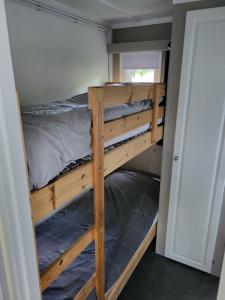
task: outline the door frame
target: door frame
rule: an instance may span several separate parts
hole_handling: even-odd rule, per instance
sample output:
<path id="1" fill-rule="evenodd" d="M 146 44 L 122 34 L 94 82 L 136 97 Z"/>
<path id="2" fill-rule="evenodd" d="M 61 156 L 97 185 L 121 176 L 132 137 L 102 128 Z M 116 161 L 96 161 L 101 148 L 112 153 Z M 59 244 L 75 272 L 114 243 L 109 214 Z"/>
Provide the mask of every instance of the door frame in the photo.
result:
<path id="1" fill-rule="evenodd" d="M 36 257 L 36 251 L 29 199 L 29 190 L 27 182 L 26 167 L 21 129 L 20 117 L 15 86 L 8 34 L 5 6 L 4 0 L 0 0 L 0 38 L 1 42 L 0 61 L 0 139 L 1 143 L 0 150 L 0 249 L 0 278 L 3 295 L 8 295 L 6 299 L 29 300 L 40 300 L 39 275 Z"/>
<path id="2" fill-rule="evenodd" d="M 189 88 L 191 85 L 191 76 L 192 64 L 194 52 L 194 43 L 196 38 L 197 26 L 200 23 L 211 21 L 217 21 L 224 20 L 225 7 L 217 7 L 217 8 L 201 9 L 187 12 L 185 31 L 181 76 L 178 107 L 177 118 L 177 124 L 181 125 L 176 127 L 174 151 L 174 156 L 182 155 L 183 151 L 183 142 L 185 133 L 186 113 L 188 109 L 188 104 Z M 214 247 L 205 247 L 204 261 L 198 262 L 175 253 L 173 246 L 175 231 L 178 202 L 177 196 L 181 167 L 180 163 L 174 162 L 172 168 L 171 186 L 170 195 L 170 199 L 173 199 L 173 202 L 170 202 L 167 227 L 166 242 L 166 256 L 173 259 L 197 268 L 206 272 L 211 272 L 214 251 Z M 213 207 L 212 217 L 210 220 L 212 226 L 208 225 L 208 245 L 215 245 L 219 222 L 219 218 L 222 201 L 218 200 Z M 222 131 L 220 132 L 221 144 L 221 149 L 217 152 L 218 160 L 221 159 L 221 164 L 223 164 L 222 160 L 225 161 L 225 145 L 222 140 Z M 224 188 L 224 184 L 221 179 L 219 182 L 219 173 L 214 173 L 216 181 L 220 185 L 220 189 Z M 217 171 L 224 175 L 224 169 L 218 167 Z M 219 197 L 218 195 L 214 197 Z"/>
<path id="3" fill-rule="evenodd" d="M 224 255 L 222 270 L 219 284 L 219 286 L 217 298 L 217 300 L 224 300 L 225 298 L 225 252 Z"/>

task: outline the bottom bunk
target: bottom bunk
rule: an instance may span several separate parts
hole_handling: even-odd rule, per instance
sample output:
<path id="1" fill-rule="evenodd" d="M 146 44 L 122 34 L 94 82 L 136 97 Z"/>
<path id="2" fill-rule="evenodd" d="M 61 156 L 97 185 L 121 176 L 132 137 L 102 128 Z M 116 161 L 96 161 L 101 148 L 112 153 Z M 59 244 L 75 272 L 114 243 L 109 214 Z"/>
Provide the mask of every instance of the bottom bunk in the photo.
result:
<path id="1" fill-rule="evenodd" d="M 106 285 L 107 299 L 116 299 L 131 273 L 155 235 L 159 193 L 159 181 L 150 175 L 132 171 L 117 171 L 108 176 L 105 180 L 105 247 Z M 36 227 L 36 234 L 38 250 L 39 266 L 41 274 L 47 269 L 49 265 L 59 257 L 85 232 L 94 224 L 93 203 L 93 192 L 89 191 L 77 199 L 71 204 L 46 221 Z M 95 259 L 94 242 L 89 245 L 43 293 L 43 299 L 49 300 L 54 299 L 85 299 L 85 297 L 79 298 L 79 295 L 87 293 L 92 290 L 94 279 L 93 274 L 95 271 Z M 94 289 L 90 294 L 87 299 L 96 299 Z M 86 290 L 81 290 L 87 281 Z"/>

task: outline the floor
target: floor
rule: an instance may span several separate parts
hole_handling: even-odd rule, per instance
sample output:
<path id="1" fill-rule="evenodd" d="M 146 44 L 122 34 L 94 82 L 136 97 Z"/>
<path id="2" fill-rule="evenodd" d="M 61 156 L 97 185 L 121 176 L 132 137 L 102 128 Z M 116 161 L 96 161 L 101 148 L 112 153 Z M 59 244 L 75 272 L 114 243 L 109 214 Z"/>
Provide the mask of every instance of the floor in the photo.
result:
<path id="1" fill-rule="evenodd" d="M 165 258 L 154 253 L 150 250 L 148 250 L 142 259 L 120 296 L 118 300 L 202 300 L 216 300 L 218 285 L 219 280 L 215 277 Z"/>

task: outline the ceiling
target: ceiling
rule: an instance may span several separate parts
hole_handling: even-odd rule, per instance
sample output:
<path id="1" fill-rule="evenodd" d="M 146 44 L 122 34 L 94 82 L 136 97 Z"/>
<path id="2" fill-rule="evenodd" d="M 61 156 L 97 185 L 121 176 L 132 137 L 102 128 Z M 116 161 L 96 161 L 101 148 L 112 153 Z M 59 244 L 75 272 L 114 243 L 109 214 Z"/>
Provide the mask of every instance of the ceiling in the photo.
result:
<path id="1" fill-rule="evenodd" d="M 44 1 L 39 1 L 52 5 L 59 7 L 57 8 L 65 9 L 91 21 L 114 28 L 125 27 L 149 24 L 156 22 L 165 22 L 171 20 L 172 14 L 172 0 L 50 0 Z"/>

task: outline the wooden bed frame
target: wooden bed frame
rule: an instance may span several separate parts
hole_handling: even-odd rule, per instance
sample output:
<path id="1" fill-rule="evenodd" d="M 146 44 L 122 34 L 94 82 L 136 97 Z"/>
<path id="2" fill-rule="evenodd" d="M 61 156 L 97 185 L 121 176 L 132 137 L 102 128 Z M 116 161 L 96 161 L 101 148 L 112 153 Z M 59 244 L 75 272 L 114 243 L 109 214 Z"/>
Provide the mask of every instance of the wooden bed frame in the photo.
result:
<path id="1" fill-rule="evenodd" d="M 121 291 L 154 237 L 156 233 L 156 223 L 152 226 L 144 240 L 119 278 L 107 293 L 105 293 L 105 277 L 104 234 L 104 177 L 112 172 L 163 138 L 163 126 L 157 126 L 157 120 L 164 117 L 164 107 L 159 105 L 160 98 L 166 94 L 166 85 L 161 83 L 154 84 L 144 84 L 110 85 L 98 87 L 91 87 L 88 92 L 89 102 L 89 107 L 92 111 L 93 115 L 92 141 L 93 151 L 93 160 L 61 176 L 54 182 L 36 191 L 31 192 L 31 206 L 33 222 L 34 224 L 66 204 L 69 201 L 91 187 L 94 187 L 94 213 L 95 217 L 94 226 L 84 234 L 63 254 L 46 269 L 40 276 L 40 285 L 42 293 L 92 241 L 95 241 L 95 259 L 96 269 L 94 273 L 80 291 L 74 298 L 74 300 L 82 300 L 87 298 L 94 288 L 96 289 L 97 300 L 102 300 L 104 299 L 111 300 L 117 299 Z M 120 104 L 142 101 L 144 99 L 152 99 L 153 103 L 153 109 L 137 113 L 112 121 L 104 123 L 104 108 Z M 105 153 L 104 152 L 104 142 L 123 134 L 148 123 L 151 123 L 151 131 L 148 131 L 136 137 Z"/>

